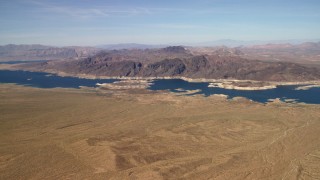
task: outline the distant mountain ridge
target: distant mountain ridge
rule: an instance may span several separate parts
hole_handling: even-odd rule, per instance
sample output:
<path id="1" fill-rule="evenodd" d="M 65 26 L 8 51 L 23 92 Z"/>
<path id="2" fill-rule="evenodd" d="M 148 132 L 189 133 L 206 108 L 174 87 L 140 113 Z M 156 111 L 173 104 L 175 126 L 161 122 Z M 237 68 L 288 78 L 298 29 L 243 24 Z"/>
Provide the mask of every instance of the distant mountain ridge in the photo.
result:
<path id="1" fill-rule="evenodd" d="M 191 46 L 198 46 L 202 47 L 209 46 L 209 47 L 214 46 L 224 46 L 231 47 L 252 46 L 256 45 L 273 44 L 289 44 L 296 45 L 308 42 L 319 42 L 320 40 L 320 39 L 312 40 L 272 40 L 268 41 L 256 40 L 249 40 L 245 41 L 241 40 L 223 39 L 219 40 L 211 41 L 197 43 L 189 44 Z"/>
<path id="2" fill-rule="evenodd" d="M 273 61 L 280 62 L 293 62 L 301 64 L 312 64 L 320 67 L 320 42 L 306 42 L 299 44 L 269 44 L 255 45 L 235 47 L 220 46 L 204 47 L 189 47 L 193 54 L 202 55 L 200 54 L 215 55 L 219 51 L 232 55 L 236 54 L 246 59 L 259 60 L 267 61 L 269 62 Z"/>
<path id="3" fill-rule="evenodd" d="M 256 40 L 246 40 L 248 41 L 243 40 L 223 39 L 219 39 L 221 40 L 208 41 L 204 42 L 192 43 L 187 43 L 165 44 L 148 44 L 130 43 L 108 44 L 95 46 L 95 47 L 108 50 L 130 49 L 146 49 L 163 48 L 169 46 L 179 46 L 182 44 L 186 46 L 197 47 L 203 47 L 222 46 L 226 46 L 232 48 L 232 47 L 251 46 L 257 45 L 274 44 L 289 44 L 296 45 L 308 42 L 314 43 L 315 42 L 320 42 L 320 39 L 312 40 L 272 40 L 268 41 Z"/>
<path id="4" fill-rule="evenodd" d="M 99 51 L 99 49 L 91 47 L 79 47 L 75 46 L 65 47 L 58 47 L 39 45 L 38 44 L 32 45 L 18 45 L 10 44 L 8 45 L 0 46 L 0 61 L 24 60 L 50 60 L 59 59 L 78 58 L 82 58 L 87 57 L 91 55 L 93 55 Z"/>
<path id="5" fill-rule="evenodd" d="M 123 43 L 119 44 L 108 44 L 95 46 L 95 47 L 108 50 L 112 50 L 127 49 L 146 49 L 163 48 L 167 46 L 168 45 L 154 45 L 146 44 L 130 43 Z"/>
<path id="6" fill-rule="evenodd" d="M 169 45 L 154 45 L 131 43 L 125 44 L 110 44 L 93 47 L 70 46 L 64 47 L 47 46 L 38 44 L 28 45 L 19 45 L 11 44 L 0 46 L 0 61 L 23 60 L 51 60 L 71 58 L 83 58 L 95 55 L 99 52 L 105 50 L 118 50 L 125 49 L 132 50 L 136 49 L 138 50 L 166 48 Z M 298 52 L 302 55 L 300 56 L 309 55 L 308 53 L 312 53 L 312 55 L 316 55 L 320 49 L 319 42 L 306 42 L 298 44 L 280 43 L 261 43 L 264 41 L 256 41 L 256 43 L 249 43 L 252 41 L 219 40 L 221 41 L 216 41 L 199 44 L 190 45 L 182 46 L 192 49 L 203 49 L 208 48 L 207 50 L 211 51 L 209 54 L 214 50 L 218 48 L 225 47 L 228 49 L 233 48 L 237 48 L 247 54 L 253 53 L 255 58 L 259 56 L 259 53 L 267 52 L 271 55 L 274 51 L 276 55 L 277 54 L 282 51 L 285 52 Z"/>

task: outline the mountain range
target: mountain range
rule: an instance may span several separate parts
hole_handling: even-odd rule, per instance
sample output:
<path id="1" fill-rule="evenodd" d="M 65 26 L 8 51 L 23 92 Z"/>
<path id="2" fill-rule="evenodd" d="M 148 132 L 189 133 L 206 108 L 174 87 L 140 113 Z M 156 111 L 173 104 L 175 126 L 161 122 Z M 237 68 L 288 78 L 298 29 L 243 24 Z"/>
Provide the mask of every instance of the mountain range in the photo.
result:
<path id="1" fill-rule="evenodd" d="M 251 60 L 241 57 L 245 54 L 239 49 L 234 49 L 219 48 L 210 54 L 196 54 L 194 50 L 179 46 L 170 46 L 170 47 L 154 49 L 142 49 L 102 51 L 93 56 L 80 59 L 53 61 L 23 64 L 15 66 L 21 69 L 34 71 L 53 72 L 61 72 L 76 76 L 80 74 L 100 76 L 135 77 L 178 77 L 218 79 L 233 79 L 248 80 L 271 81 L 307 81 L 320 79 L 320 72 L 318 68 L 312 67 L 307 67 L 296 63 L 284 62 L 267 62 L 256 60 Z"/>
<path id="2" fill-rule="evenodd" d="M 197 78 L 220 79 L 237 79 L 267 81 L 299 81 L 320 80 L 320 42 L 306 42 L 299 44 L 274 44 L 252 45 L 235 47 L 219 46 L 202 47 L 186 46 L 171 46 L 165 47 L 153 45 L 152 46 L 137 44 L 128 44 L 93 47 L 81 47 L 77 46 L 59 47 L 39 45 L 11 45 L 0 46 L 0 61 L 25 60 L 50 60 L 43 62 L 15 65 L 15 68 L 34 71 L 53 72 L 63 72 L 76 76 L 80 74 L 99 76 L 116 76 L 139 77 L 180 77 Z"/>

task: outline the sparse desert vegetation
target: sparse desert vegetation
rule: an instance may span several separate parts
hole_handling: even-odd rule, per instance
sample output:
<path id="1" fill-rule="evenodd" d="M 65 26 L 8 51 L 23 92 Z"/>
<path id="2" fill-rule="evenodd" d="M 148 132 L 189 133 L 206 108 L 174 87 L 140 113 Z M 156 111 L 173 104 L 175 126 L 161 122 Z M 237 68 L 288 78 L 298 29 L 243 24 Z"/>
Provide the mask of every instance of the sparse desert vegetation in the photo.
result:
<path id="1" fill-rule="evenodd" d="M 178 96 L 167 92 L 152 93 L 145 90 L 127 90 L 71 89 L 43 89 L 1 84 L 0 89 L 0 130 L 0 179 L 186 179 L 315 179 L 320 177 L 320 143 L 319 139 L 320 125 L 320 105 L 311 105 L 279 103 L 271 103 L 266 105 L 241 99 L 228 101 L 218 96 L 207 97 L 197 96 Z"/>

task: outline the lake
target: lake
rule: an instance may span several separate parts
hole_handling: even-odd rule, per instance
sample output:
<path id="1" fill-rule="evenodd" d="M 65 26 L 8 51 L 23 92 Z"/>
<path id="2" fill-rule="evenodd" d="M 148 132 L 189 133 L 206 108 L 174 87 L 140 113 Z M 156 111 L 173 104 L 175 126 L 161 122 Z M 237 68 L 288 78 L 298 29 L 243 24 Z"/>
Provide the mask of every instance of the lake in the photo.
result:
<path id="1" fill-rule="evenodd" d="M 26 63 L 41 62 L 48 62 L 45 60 L 38 60 L 26 61 L 21 60 L 17 61 L 5 61 L 1 62 L 0 60 L 0 64 L 19 64 Z"/>
<path id="2" fill-rule="evenodd" d="M 308 90 L 295 90 L 295 88 L 300 86 L 294 85 L 279 86 L 275 89 L 261 90 L 254 90 L 250 91 L 246 90 L 235 90 L 229 89 L 208 87 L 209 83 L 195 83 L 189 82 L 179 79 L 171 79 L 167 80 L 155 80 L 153 85 L 148 89 L 155 90 L 168 90 L 174 92 L 182 92 L 176 89 L 180 88 L 186 90 L 195 90 L 199 89 L 201 91 L 193 94 L 202 94 L 208 96 L 215 94 L 222 94 L 227 95 L 229 99 L 235 97 L 245 97 L 254 101 L 265 103 L 270 99 L 280 98 L 281 100 L 290 99 L 296 99 L 297 102 L 301 102 L 313 104 L 320 104 L 320 88 L 311 88 Z"/>
<path id="3" fill-rule="evenodd" d="M 215 94 L 223 94 L 228 96 L 228 98 L 239 97 L 244 97 L 258 102 L 265 103 L 270 99 L 280 98 L 281 100 L 290 99 L 294 99 L 298 102 L 302 102 L 312 104 L 320 104 L 320 88 L 311 88 L 308 90 L 294 90 L 298 85 L 283 86 L 279 86 L 275 89 L 263 90 L 254 90 L 250 91 L 238 90 L 230 90 L 228 89 L 208 87 L 209 83 L 203 83 L 189 82 L 179 79 L 164 79 L 160 80 L 154 80 L 152 85 L 147 89 L 154 90 L 167 90 L 173 92 L 181 92 L 191 90 L 198 90 L 200 91 L 193 94 L 202 94 L 205 96 L 209 96 Z M 41 88 L 78 88 L 81 86 L 93 87 L 97 87 L 96 83 L 112 83 L 120 80 L 114 79 L 85 79 L 73 77 L 61 77 L 53 74 L 38 72 L 14 71 L 4 70 L 0 70 L 0 83 L 13 83 L 21 85 L 36 87 Z"/>
<path id="4" fill-rule="evenodd" d="M 36 87 L 41 88 L 80 88 L 80 86 L 93 87 L 97 87 L 96 83 L 112 83 L 120 80 L 112 79 L 87 79 L 72 77 L 61 77 L 53 74 L 38 72 L 17 71 L 1 70 L 0 71 L 0 83 L 15 83 L 21 85 Z"/>

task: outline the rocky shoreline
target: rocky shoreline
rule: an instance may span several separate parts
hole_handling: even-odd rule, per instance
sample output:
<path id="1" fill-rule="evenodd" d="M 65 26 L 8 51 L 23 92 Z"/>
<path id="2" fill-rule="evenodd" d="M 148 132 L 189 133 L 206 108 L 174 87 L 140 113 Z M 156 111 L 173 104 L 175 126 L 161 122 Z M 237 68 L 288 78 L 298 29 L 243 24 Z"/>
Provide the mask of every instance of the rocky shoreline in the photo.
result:
<path id="1" fill-rule="evenodd" d="M 294 89 L 296 90 L 308 90 L 312 88 L 320 88 L 320 84 L 313 84 L 315 85 L 311 85 L 301 86 Z"/>
<path id="2" fill-rule="evenodd" d="M 246 87 L 234 85 L 232 83 L 234 82 L 214 82 L 216 83 L 211 83 L 207 86 L 210 87 L 217 87 L 227 89 L 244 90 L 262 90 L 273 89 L 277 87 L 276 85 L 271 85 L 259 86 L 255 86 L 254 84 L 251 86 L 246 86 Z"/>
<path id="3" fill-rule="evenodd" d="M 118 81 L 111 83 L 101 83 L 103 84 L 98 83 L 96 84 L 100 87 L 115 90 L 132 89 L 145 89 L 149 87 L 153 84 L 150 80 L 120 80 L 122 81 Z"/>

